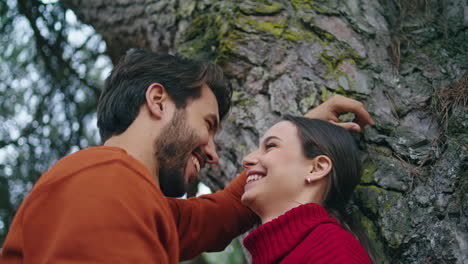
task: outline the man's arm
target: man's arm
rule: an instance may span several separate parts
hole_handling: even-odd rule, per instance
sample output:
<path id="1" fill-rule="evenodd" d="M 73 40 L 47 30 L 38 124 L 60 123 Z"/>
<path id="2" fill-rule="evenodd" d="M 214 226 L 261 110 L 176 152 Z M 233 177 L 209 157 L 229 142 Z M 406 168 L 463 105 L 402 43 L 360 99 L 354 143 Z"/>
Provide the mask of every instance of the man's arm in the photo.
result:
<path id="1" fill-rule="evenodd" d="M 361 132 L 365 125 L 374 125 L 374 122 L 362 103 L 353 99 L 348 98 L 340 95 L 336 95 L 331 98 L 325 102 L 305 114 L 305 117 L 319 119 L 331 122 L 348 130 L 351 130 L 357 132 Z M 355 116 L 355 122 L 347 122 L 339 123 L 339 116 L 346 113 L 353 113 Z"/>
<path id="2" fill-rule="evenodd" d="M 236 237 L 250 229 L 258 220 L 255 214 L 243 205 L 240 200 L 243 193 L 246 180 L 245 172 L 243 172 L 227 186 L 224 190 L 211 194 L 185 200 L 183 199 L 167 198 L 174 215 L 178 229 L 180 245 L 180 254 L 181 260 L 185 260 L 190 259 L 206 251 L 218 251 L 222 250 Z"/>

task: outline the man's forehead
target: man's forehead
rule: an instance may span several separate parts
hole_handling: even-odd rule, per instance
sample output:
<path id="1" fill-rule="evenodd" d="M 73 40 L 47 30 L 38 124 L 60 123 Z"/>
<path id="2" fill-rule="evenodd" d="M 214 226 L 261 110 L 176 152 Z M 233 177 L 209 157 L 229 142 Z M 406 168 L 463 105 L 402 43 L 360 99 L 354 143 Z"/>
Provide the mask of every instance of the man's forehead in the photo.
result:
<path id="1" fill-rule="evenodd" d="M 212 115 L 216 115 L 213 117 L 217 117 L 215 118 L 219 123 L 219 115 L 218 113 L 219 107 L 217 99 L 214 93 L 209 87 L 207 84 L 203 83 L 202 85 L 201 92 L 201 96 L 197 99 L 204 100 L 204 103 L 209 104 L 211 105 L 205 105 L 208 109 L 212 108 L 212 109 L 209 114 Z"/>

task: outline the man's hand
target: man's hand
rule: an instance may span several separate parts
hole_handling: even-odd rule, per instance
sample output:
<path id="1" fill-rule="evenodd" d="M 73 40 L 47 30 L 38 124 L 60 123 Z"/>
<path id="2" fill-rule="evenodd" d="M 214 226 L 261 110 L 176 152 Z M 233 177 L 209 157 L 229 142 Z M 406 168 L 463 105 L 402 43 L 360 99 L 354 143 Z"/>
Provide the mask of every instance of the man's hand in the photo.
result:
<path id="1" fill-rule="evenodd" d="M 319 119 L 329 121 L 348 130 L 357 132 L 361 132 L 365 125 L 374 125 L 374 122 L 362 103 L 353 99 L 348 98 L 340 95 L 335 95 L 328 100 L 305 114 L 305 117 Z M 340 123 L 338 117 L 342 114 L 346 113 L 352 113 L 356 116 L 354 122 L 346 122 Z"/>

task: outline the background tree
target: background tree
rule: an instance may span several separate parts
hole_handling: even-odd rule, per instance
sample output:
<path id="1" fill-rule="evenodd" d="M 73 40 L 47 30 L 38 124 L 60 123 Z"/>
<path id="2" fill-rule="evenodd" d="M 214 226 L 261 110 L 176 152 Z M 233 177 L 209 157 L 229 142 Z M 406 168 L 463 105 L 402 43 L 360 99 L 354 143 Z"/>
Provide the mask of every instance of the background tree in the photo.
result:
<path id="1" fill-rule="evenodd" d="M 468 92 L 467 60 L 468 42 L 466 1 L 460 0 L 437 1 L 433 0 L 336 0 L 326 1 L 290 0 L 233 1 L 143 0 L 61 0 L 64 6 L 73 10 L 82 22 L 93 26 L 107 44 L 107 53 L 114 64 L 128 49 L 133 47 L 181 53 L 188 56 L 214 60 L 222 66 L 234 88 L 234 107 L 217 139 L 221 155 L 220 165 L 205 171 L 202 181 L 215 190 L 221 188 L 239 172 L 242 157 L 256 147 L 260 135 L 284 113 L 302 114 L 335 94 L 343 94 L 365 102 L 377 124 L 359 136 L 365 159 L 365 168 L 362 182 L 356 191 L 354 212 L 367 229 L 384 263 L 463 263 L 467 260 L 468 200 L 465 193 L 468 188 L 467 149 L 468 114 L 466 107 Z M 15 157 L 32 155 L 47 137 L 21 130 L 27 150 L 10 157 L 12 164 L 0 183 L 12 193 L 10 175 L 36 176 L 50 165 L 50 161 L 59 157 L 53 155 L 31 173 L 21 167 L 31 168 L 29 163 L 14 164 Z M 71 126 L 85 106 L 76 103 L 63 121 L 52 124 L 49 129 L 58 129 L 69 122 Z M 19 3 L 19 11 L 30 21 L 28 13 L 37 19 L 43 4 Z M 92 76 L 82 75 L 76 86 L 86 90 L 86 82 L 92 82 Z M 53 41 L 58 28 L 43 36 L 47 42 Z M 84 101 L 94 107 L 96 98 L 91 92 Z M 76 132 L 71 129 L 67 136 L 57 145 L 58 149 Z M 37 151 L 48 158 L 50 146 Z M 53 57 L 59 49 L 53 48 L 45 56 Z M 51 70 L 64 69 L 61 64 L 52 64 Z M 45 103 L 49 108 L 59 104 L 59 100 Z M 47 109 L 54 117 L 64 111 Z M 78 66 L 94 61 L 84 57 Z M 34 132 L 48 124 L 37 123 Z M 53 6 L 59 10 L 66 13 L 58 4 Z M 54 78 L 50 84 L 59 83 Z M 11 137 L 13 141 L 22 137 Z"/>

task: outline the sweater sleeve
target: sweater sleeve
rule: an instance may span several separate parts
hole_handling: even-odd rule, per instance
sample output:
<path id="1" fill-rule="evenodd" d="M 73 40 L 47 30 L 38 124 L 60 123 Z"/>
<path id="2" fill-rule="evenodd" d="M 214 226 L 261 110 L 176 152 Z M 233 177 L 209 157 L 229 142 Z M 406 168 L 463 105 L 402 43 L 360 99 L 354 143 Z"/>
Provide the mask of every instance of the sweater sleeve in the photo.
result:
<path id="1" fill-rule="evenodd" d="M 319 264 L 323 263 L 332 264 L 339 264 L 343 263 L 352 264 L 372 264 L 365 250 L 355 237 L 334 223 L 328 223 L 326 224 L 322 224 L 316 227 L 313 232 L 311 232 L 301 245 L 306 245 L 306 248 L 303 248 L 304 252 L 303 258 L 299 263 L 312 264 Z"/>
<path id="2" fill-rule="evenodd" d="M 245 170 L 223 190 L 215 193 L 188 199 L 180 199 L 168 198 L 171 208 L 173 212 L 178 230 L 180 245 L 180 256 L 181 260 L 189 259 L 194 257 L 205 251 L 219 251 L 224 249 L 234 238 L 248 230 L 258 220 L 256 215 L 242 204 L 240 199 L 243 193 L 246 180 Z"/>
<path id="3" fill-rule="evenodd" d="M 139 177 L 132 169 L 118 163 L 90 168 L 69 177 L 43 186 L 31 194 L 24 209 L 24 213 L 21 219 L 24 234 L 30 234 L 24 237 L 24 263 L 56 263 L 60 264 L 99 263 L 171 263 L 165 245 L 171 243 L 161 241 L 168 232 L 164 222 L 164 210 L 158 207 L 157 203 L 147 203 L 155 198 L 154 191 L 149 184 Z M 159 200 L 165 204 L 164 197 Z"/>

